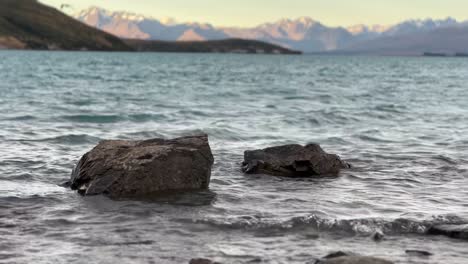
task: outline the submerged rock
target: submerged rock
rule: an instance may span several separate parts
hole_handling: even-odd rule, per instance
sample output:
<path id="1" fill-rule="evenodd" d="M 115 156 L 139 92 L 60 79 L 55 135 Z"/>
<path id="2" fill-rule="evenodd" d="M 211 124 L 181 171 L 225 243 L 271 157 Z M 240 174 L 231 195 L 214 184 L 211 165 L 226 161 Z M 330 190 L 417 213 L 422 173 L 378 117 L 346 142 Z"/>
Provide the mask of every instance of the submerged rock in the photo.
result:
<path id="1" fill-rule="evenodd" d="M 250 174 L 267 174 L 276 176 L 295 177 L 305 177 L 320 176 L 335 175 L 339 173 L 341 169 L 350 168 L 349 164 L 341 160 L 339 156 L 326 153 L 318 144 L 310 144 L 304 147 L 300 145 L 288 145 L 268 148 L 261 150 L 245 151 L 244 156 L 244 160 L 242 168 L 243 172 Z"/>
<path id="2" fill-rule="evenodd" d="M 468 224 L 464 224 L 462 225 L 441 225 L 433 226 L 429 229 L 427 233 L 433 235 L 444 235 L 452 238 L 463 239 L 468 239 Z"/>
<path id="3" fill-rule="evenodd" d="M 339 251 L 335 251 L 337 252 L 333 252 L 329 254 L 322 258 L 327 259 L 328 259 L 340 257 L 347 256 L 357 256 L 357 255 L 351 252 Z"/>
<path id="4" fill-rule="evenodd" d="M 195 259 L 191 259 L 189 263 L 190 264 L 221 264 L 218 262 L 213 262 L 212 260 L 201 258 L 197 258 Z"/>
<path id="5" fill-rule="evenodd" d="M 336 251 L 336 252 L 331 253 L 321 259 L 316 261 L 315 264 L 393 264 L 393 262 L 386 260 L 373 257 L 360 256 L 351 252 L 340 251 Z"/>
<path id="6" fill-rule="evenodd" d="M 212 165 L 214 161 L 208 141 L 207 134 L 198 136 L 184 137 L 171 140 L 155 139 L 140 141 L 110 140 L 102 141 L 93 149 L 82 157 L 73 171 L 69 185 L 73 189 L 84 195 L 94 195 L 103 194 L 114 198 L 142 196 L 177 190 L 186 190 L 207 189 L 209 185 Z"/>
<path id="7" fill-rule="evenodd" d="M 375 234 L 372 235 L 372 239 L 376 242 L 380 242 L 380 241 L 384 240 L 385 236 L 383 232 L 379 230 L 373 233 Z"/>
<path id="8" fill-rule="evenodd" d="M 339 257 L 331 258 L 320 260 L 317 261 L 316 264 L 393 264 L 393 262 L 386 260 L 378 258 L 371 257 L 357 256 L 341 256 Z"/>
<path id="9" fill-rule="evenodd" d="M 433 254 L 427 251 L 421 250 L 406 250 L 405 253 L 411 256 L 415 256 L 424 257 L 432 256 Z"/>

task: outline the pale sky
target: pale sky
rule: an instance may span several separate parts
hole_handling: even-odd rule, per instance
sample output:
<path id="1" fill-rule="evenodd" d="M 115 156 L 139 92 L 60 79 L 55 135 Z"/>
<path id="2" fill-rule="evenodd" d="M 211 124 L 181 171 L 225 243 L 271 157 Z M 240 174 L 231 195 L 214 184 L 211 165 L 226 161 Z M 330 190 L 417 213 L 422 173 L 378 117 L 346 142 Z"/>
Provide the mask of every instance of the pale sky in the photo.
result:
<path id="1" fill-rule="evenodd" d="M 266 22 L 273 22 L 281 18 L 296 18 L 302 16 L 308 16 L 330 26 L 348 26 L 358 24 L 380 24 L 385 25 L 394 24 L 410 18 L 445 18 L 449 16 L 462 20 L 468 20 L 468 0 L 40 0 L 41 2 L 58 7 L 62 4 L 70 4 L 73 8 L 73 12 L 92 6 L 99 6 L 114 11 L 129 11 L 158 18 L 167 17 L 172 17 L 179 21 L 186 21 L 207 22 L 219 26 L 239 26 L 243 27 L 254 26 Z"/>

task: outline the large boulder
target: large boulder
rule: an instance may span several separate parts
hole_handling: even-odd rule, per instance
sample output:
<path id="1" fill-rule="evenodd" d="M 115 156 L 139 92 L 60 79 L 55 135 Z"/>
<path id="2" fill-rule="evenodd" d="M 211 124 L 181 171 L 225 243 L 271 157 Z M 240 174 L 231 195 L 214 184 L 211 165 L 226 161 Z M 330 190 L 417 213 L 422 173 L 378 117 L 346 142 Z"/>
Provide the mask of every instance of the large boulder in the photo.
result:
<path id="1" fill-rule="evenodd" d="M 341 160 L 339 156 L 327 153 L 317 144 L 310 144 L 305 147 L 300 145 L 287 145 L 268 148 L 260 150 L 245 151 L 242 169 L 246 174 L 267 174 L 276 176 L 295 177 L 307 177 L 320 176 L 335 175 L 339 173 L 341 169 L 350 168 L 349 164 Z"/>
<path id="2" fill-rule="evenodd" d="M 463 239 L 468 240 L 468 224 L 464 224 L 460 225 L 441 225 L 433 226 L 427 230 L 428 234 L 435 235 L 444 235 L 452 238 Z"/>
<path id="3" fill-rule="evenodd" d="M 103 194 L 114 198 L 142 196 L 177 190 L 186 190 L 207 189 L 210 181 L 211 169 L 214 161 L 208 141 L 207 134 L 198 136 L 184 137 L 171 140 L 155 139 L 140 141 L 110 140 L 102 141 L 93 149 L 82 157 L 73 171 L 69 185 L 73 189 L 84 195 L 94 195 Z"/>

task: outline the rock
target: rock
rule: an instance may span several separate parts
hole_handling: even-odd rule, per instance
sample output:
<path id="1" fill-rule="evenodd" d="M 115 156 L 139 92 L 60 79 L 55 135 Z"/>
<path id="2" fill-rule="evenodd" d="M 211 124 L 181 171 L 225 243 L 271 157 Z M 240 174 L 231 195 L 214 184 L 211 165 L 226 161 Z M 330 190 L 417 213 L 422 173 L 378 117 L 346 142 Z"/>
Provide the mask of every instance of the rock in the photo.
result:
<path id="1" fill-rule="evenodd" d="M 356 256 L 356 254 L 349 252 L 339 251 L 335 251 L 337 252 L 333 252 L 329 254 L 322 258 L 327 259 L 328 259 L 340 257 L 347 256 Z"/>
<path id="2" fill-rule="evenodd" d="M 444 235 L 452 238 L 463 239 L 468 239 L 468 224 L 463 224 L 461 225 L 442 225 L 432 226 L 427 232 L 428 234 L 435 235 Z"/>
<path id="3" fill-rule="evenodd" d="M 310 144 L 304 147 L 300 145 L 288 145 L 269 148 L 261 150 L 245 151 L 244 156 L 244 161 L 242 165 L 243 172 L 250 174 L 267 174 L 276 176 L 295 177 L 309 177 L 316 176 L 337 175 L 341 169 L 350 168 L 349 164 L 341 160 L 339 156 L 326 153 L 318 144 Z"/>
<path id="4" fill-rule="evenodd" d="M 315 263 L 317 264 L 393 264 L 393 262 L 382 259 L 372 257 L 356 256 L 343 256 L 339 257 L 320 260 Z"/>
<path id="5" fill-rule="evenodd" d="M 315 264 L 393 264 L 392 262 L 382 259 L 371 257 L 360 256 L 355 254 L 351 252 L 340 251 L 336 251 L 336 252 L 331 253 L 326 256 L 320 260 L 316 260 Z"/>
<path id="6" fill-rule="evenodd" d="M 418 256 L 425 257 L 432 256 L 433 254 L 427 251 L 419 250 L 406 250 L 405 253 L 412 256 Z"/>
<path id="7" fill-rule="evenodd" d="M 195 259 L 191 259 L 189 263 L 190 264 L 219 264 L 221 263 L 210 261 L 212 260 L 201 258 L 197 258 Z"/>
<path id="8" fill-rule="evenodd" d="M 379 230 L 375 232 L 374 233 L 372 236 L 372 239 L 376 242 L 381 242 L 385 237 L 385 236 L 382 231 Z"/>
<path id="9" fill-rule="evenodd" d="M 209 185 L 212 165 L 214 161 L 208 141 L 207 134 L 198 136 L 184 137 L 171 140 L 155 139 L 140 141 L 108 140 L 100 142 L 94 149 L 84 155 L 78 163 L 72 173 L 70 184 L 71 189 L 75 190 L 84 195 L 96 195 L 103 194 L 113 198 L 126 197 L 136 197 L 178 190 L 186 190 L 207 189 Z"/>

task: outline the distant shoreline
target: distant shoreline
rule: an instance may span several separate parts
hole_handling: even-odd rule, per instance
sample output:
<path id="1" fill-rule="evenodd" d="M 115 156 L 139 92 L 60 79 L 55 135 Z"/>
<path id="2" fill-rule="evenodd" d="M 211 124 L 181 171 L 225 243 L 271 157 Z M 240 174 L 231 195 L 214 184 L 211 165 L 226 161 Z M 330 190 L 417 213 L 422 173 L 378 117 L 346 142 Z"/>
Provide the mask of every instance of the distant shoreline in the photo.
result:
<path id="1" fill-rule="evenodd" d="M 253 40 L 241 39 L 228 39 L 204 41 L 164 41 L 150 40 L 128 39 L 120 39 L 126 48 L 125 49 L 113 48 L 96 49 L 78 46 L 70 48 L 63 48 L 59 44 L 46 42 L 37 43 L 26 40 L 19 39 L 13 36 L 0 36 L 0 50 L 27 50 L 50 51 L 92 51 L 125 52 L 156 52 L 179 53 L 209 53 L 232 54 L 250 54 L 299 55 L 303 54 L 302 52 L 288 49 L 280 46 L 265 42 Z"/>
<path id="2" fill-rule="evenodd" d="M 239 39 L 227 39 L 203 41 L 164 41 L 150 40 L 124 39 L 124 43 L 131 47 L 138 52 L 175 52 L 198 53 L 219 53 L 242 54 L 286 54 L 297 55 L 302 54 L 302 52 L 289 49 L 269 43 L 255 40 Z"/>
<path id="3" fill-rule="evenodd" d="M 305 55 L 331 56 L 368 56 L 391 57 L 449 57 L 447 58 L 454 57 L 468 57 L 468 53 L 456 52 L 446 52 L 448 53 L 438 52 L 358 52 L 336 51 L 330 51 L 326 52 L 322 52 L 302 53 Z"/>
<path id="4" fill-rule="evenodd" d="M 468 57 L 468 54 L 462 53 L 434 54 L 436 55 L 423 53 L 417 54 L 390 54 L 368 53 L 336 53 L 324 52 L 304 53 L 300 52 L 296 53 L 282 53 L 252 52 L 235 52 L 227 51 L 223 52 L 217 51 L 191 51 L 175 50 L 171 51 L 165 50 L 135 50 L 131 51 L 107 50 L 77 50 L 55 49 L 44 49 L 10 48 L 0 45 L 0 52 L 11 51 L 40 52 L 59 52 L 82 53 L 123 53 L 136 54 L 149 53 L 172 54 L 208 54 L 231 55 L 291 55 L 295 56 L 299 55 L 304 56 L 343 57 L 349 56 L 350 57 L 404 57 L 411 58 L 409 57 L 422 58 L 464 58 Z"/>

